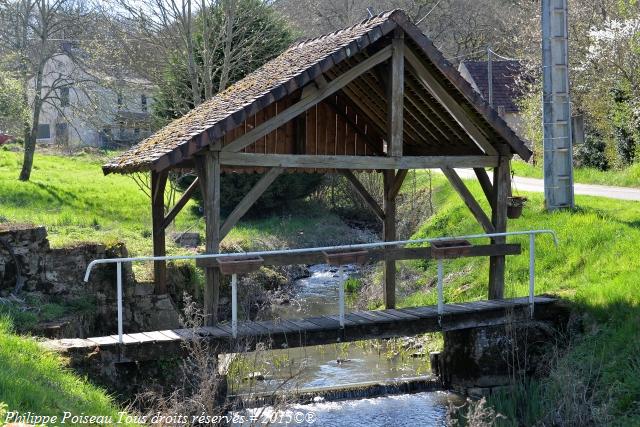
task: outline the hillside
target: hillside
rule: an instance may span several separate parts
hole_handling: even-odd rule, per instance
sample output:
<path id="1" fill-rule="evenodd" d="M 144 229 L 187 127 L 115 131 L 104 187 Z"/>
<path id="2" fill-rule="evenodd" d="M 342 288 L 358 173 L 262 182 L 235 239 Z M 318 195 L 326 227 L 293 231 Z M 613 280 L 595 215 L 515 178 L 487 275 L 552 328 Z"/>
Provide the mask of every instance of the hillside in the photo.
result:
<path id="1" fill-rule="evenodd" d="M 557 231 L 559 246 L 555 248 L 550 237 L 538 237 L 536 248 L 536 293 L 555 294 L 567 299 L 575 306 L 582 333 L 568 337 L 570 347 L 556 362 L 548 379 L 528 386 L 518 394 L 495 397 L 494 401 L 499 411 L 513 418 L 516 413 L 528 424 L 557 411 L 569 426 L 581 419 L 599 420 L 605 424 L 614 419 L 617 425 L 640 424 L 640 292 L 637 287 L 637 278 L 640 273 L 640 252 L 636 249 L 640 237 L 640 203 L 577 196 L 577 211 L 548 213 L 543 210 L 543 199 L 541 194 L 527 194 L 529 202 L 521 218 L 509 221 L 509 230 L 551 229 Z M 435 204 L 438 212 L 420 227 L 414 238 L 472 234 L 482 232 L 458 196 L 439 176 L 435 181 Z M 468 258 L 445 262 L 446 287 L 444 296 L 447 301 L 467 301 L 487 297 L 488 259 Z M 523 255 L 508 257 L 506 273 L 506 296 L 525 296 L 528 291 L 528 237 L 511 237 L 510 242 L 522 242 Z M 401 301 L 402 307 L 436 303 L 436 292 L 426 285 L 436 274 L 435 263 L 415 263 L 421 273 L 423 290 Z M 479 201 L 485 199 L 478 184 L 466 181 Z M 426 185 L 426 176 L 417 185 Z"/>

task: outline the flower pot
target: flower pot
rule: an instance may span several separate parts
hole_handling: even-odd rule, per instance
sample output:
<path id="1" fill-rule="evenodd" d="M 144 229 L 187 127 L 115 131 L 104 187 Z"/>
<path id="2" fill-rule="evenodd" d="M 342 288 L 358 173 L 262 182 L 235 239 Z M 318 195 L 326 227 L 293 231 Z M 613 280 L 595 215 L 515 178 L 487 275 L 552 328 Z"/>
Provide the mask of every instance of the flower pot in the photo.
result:
<path id="1" fill-rule="evenodd" d="M 520 217 L 522 213 L 523 208 L 528 198 L 518 196 L 508 197 L 507 208 L 507 217 L 510 219 L 516 219 Z"/>

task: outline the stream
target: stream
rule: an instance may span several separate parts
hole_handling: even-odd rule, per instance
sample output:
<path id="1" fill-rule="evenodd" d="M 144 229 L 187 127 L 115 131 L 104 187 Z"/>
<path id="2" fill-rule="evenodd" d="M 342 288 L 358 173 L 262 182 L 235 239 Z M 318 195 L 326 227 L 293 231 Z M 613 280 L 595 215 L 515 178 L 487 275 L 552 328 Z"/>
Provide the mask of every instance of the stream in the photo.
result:
<path id="1" fill-rule="evenodd" d="M 244 381 L 231 387 L 238 393 L 263 393 L 278 390 L 300 390 L 309 391 L 426 376 L 430 374 L 428 354 L 411 338 L 388 343 L 360 342 L 258 352 L 253 353 L 249 362 L 255 371 Z M 450 403 L 460 404 L 458 396 L 443 392 L 425 392 L 358 399 L 349 399 L 329 402 L 317 397 L 317 403 L 289 405 L 286 410 L 263 407 L 247 411 L 255 419 L 275 421 L 275 425 L 298 425 L 296 416 L 312 416 L 313 424 L 306 418 L 304 424 L 322 426 L 362 425 L 371 426 L 446 426 L 446 413 Z M 274 319 L 300 318 L 324 315 L 335 315 L 339 312 L 338 297 L 338 285 L 351 276 L 357 276 L 358 272 L 353 266 L 345 266 L 342 271 L 326 265 L 309 266 L 310 276 L 296 281 L 296 294 L 290 303 L 273 306 L 270 317 Z"/>

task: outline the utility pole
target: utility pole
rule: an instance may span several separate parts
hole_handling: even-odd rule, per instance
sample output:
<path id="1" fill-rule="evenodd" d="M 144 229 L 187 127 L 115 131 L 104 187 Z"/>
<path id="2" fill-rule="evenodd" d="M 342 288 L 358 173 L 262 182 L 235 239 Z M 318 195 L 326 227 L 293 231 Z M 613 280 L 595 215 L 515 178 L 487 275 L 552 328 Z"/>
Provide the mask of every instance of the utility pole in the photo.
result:
<path id="1" fill-rule="evenodd" d="M 488 101 L 489 105 L 493 108 L 493 70 L 492 66 L 493 52 L 491 46 L 492 45 L 488 45 L 487 50 L 487 55 L 488 59 L 487 64 L 488 94 Z"/>
<path id="2" fill-rule="evenodd" d="M 545 205 L 548 210 L 553 210 L 561 208 L 574 208 L 574 202 L 572 152 L 571 109 L 569 91 L 568 45 L 568 15 L 567 0 L 542 0 L 541 22 L 542 30 L 543 86 L 543 133 L 544 183 Z"/>

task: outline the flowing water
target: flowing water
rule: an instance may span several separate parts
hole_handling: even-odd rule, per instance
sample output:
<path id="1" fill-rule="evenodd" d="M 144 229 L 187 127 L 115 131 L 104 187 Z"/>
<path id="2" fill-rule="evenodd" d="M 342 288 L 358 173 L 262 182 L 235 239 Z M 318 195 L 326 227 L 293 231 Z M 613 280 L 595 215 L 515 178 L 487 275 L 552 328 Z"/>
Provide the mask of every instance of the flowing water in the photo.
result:
<path id="1" fill-rule="evenodd" d="M 243 381 L 232 386 L 235 392 L 242 393 L 292 389 L 302 390 L 404 379 L 429 374 L 428 356 L 409 339 L 387 345 L 373 342 L 348 343 L 254 353 L 249 363 L 255 371 L 250 376 L 259 377 L 261 381 Z M 445 425 L 445 417 L 449 402 L 458 400 L 449 393 L 437 392 L 422 393 L 316 403 L 308 405 L 295 405 L 284 411 L 276 411 L 268 407 L 250 411 L 254 418 L 278 420 L 277 425 L 297 425 L 296 416 L 310 416 L 314 418 L 313 425 L 324 426 L 360 425 L 375 426 L 402 426 L 406 425 L 435 426 Z M 324 315 L 335 315 L 339 312 L 338 297 L 338 287 L 343 280 L 358 273 L 355 268 L 348 266 L 341 270 L 324 265 L 314 265 L 309 268 L 311 276 L 297 281 L 297 293 L 290 304 L 273 306 L 271 318 L 300 318 Z"/>

